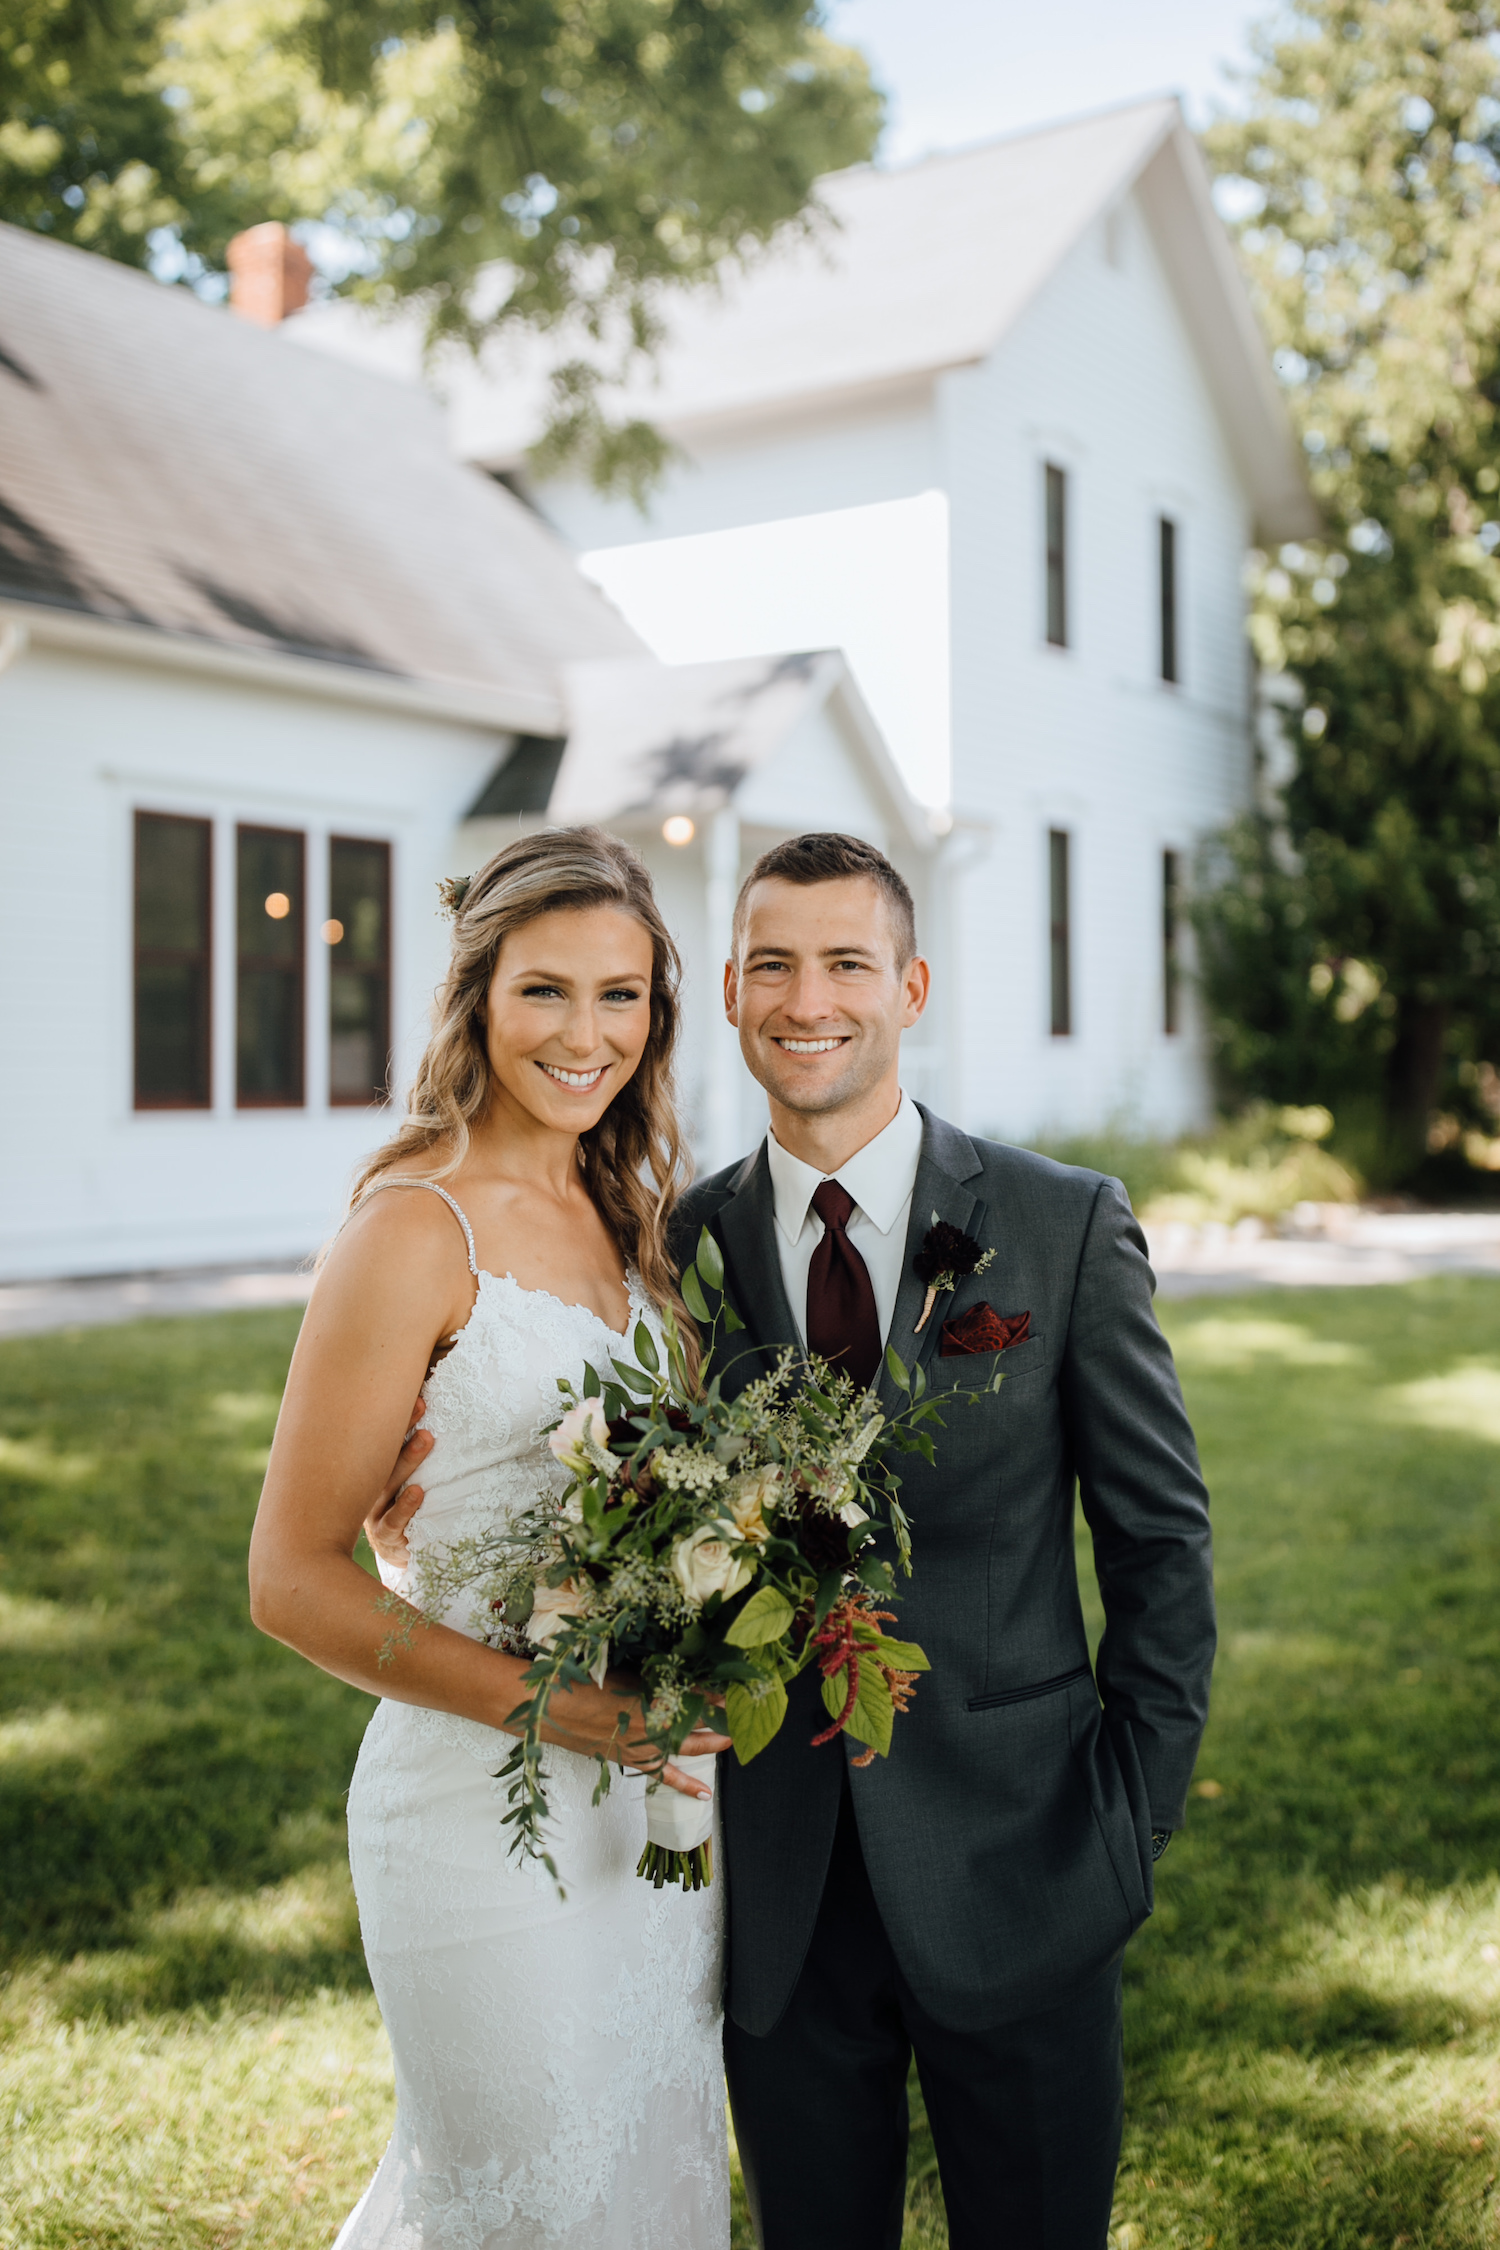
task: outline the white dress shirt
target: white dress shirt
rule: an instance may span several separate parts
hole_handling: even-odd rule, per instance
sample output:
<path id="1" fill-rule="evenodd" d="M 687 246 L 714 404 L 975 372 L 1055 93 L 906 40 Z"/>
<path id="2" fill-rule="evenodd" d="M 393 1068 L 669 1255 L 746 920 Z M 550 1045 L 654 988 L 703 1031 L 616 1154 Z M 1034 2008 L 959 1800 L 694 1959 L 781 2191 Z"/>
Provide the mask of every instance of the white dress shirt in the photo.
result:
<path id="1" fill-rule="evenodd" d="M 895 1118 L 832 1175 L 824 1174 L 785 1150 L 771 1131 L 766 1144 L 773 1188 L 777 1245 L 783 1281 L 801 1345 L 806 1349 L 806 1308 L 809 1269 L 813 1253 L 825 1230 L 810 1201 L 824 1178 L 836 1178 L 855 1203 L 845 1232 L 867 1267 L 873 1288 L 882 1340 L 888 1338 L 901 1278 L 911 1207 L 922 1142 L 922 1118 L 904 1091 Z"/>

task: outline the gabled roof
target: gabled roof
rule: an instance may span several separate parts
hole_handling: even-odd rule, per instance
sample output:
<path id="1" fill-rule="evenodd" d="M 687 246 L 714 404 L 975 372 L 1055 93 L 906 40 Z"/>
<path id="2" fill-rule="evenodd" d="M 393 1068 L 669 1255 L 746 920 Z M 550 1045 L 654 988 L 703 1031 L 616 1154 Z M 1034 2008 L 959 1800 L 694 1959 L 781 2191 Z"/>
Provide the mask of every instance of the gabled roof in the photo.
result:
<path id="1" fill-rule="evenodd" d="M 653 826 L 671 813 L 686 813 L 699 823 L 733 802 L 741 788 L 782 750 L 807 714 L 831 702 L 901 843 L 927 847 L 932 840 L 839 651 L 819 651 L 668 666 L 649 658 L 577 662 L 564 668 L 570 733 L 545 806 L 550 819 L 562 823 L 594 821 L 627 826 Z M 502 767 L 474 812 L 497 810 L 508 767 Z"/>
<path id="2" fill-rule="evenodd" d="M 560 723 L 559 666 L 566 658 L 639 652 L 640 642 L 531 511 L 488 477 L 452 459 L 440 410 L 416 388 L 314 354 L 287 352 L 276 336 L 109 260 L 0 225 L 0 598 L 38 621 L 112 620 L 136 655 L 146 635 L 201 665 L 208 650 L 246 659 L 302 659 L 309 679 L 331 669 L 464 695 L 474 715 L 544 732 Z"/>
<path id="3" fill-rule="evenodd" d="M 1234 255 L 1213 205 L 1202 160 L 1175 99 L 1157 98 L 888 170 L 865 165 L 822 179 L 817 192 L 833 221 L 808 242 L 776 248 L 721 288 L 673 297 L 661 307 L 668 333 L 655 380 L 642 379 L 613 401 L 686 440 L 715 423 L 772 419 L 918 382 L 991 354 L 1089 226 L 1133 188 L 1140 193 L 1266 537 L 1306 536 L 1318 528 L 1297 448 Z M 532 341 L 492 347 L 482 363 L 454 356 L 441 363 L 458 452 L 501 469 L 516 464 L 539 429 L 550 346 Z M 297 315 L 284 332 L 296 341 L 394 366 L 402 363 L 395 327 L 371 325 L 348 307 L 332 304 Z M 418 373 L 414 336 L 404 364 Z"/>

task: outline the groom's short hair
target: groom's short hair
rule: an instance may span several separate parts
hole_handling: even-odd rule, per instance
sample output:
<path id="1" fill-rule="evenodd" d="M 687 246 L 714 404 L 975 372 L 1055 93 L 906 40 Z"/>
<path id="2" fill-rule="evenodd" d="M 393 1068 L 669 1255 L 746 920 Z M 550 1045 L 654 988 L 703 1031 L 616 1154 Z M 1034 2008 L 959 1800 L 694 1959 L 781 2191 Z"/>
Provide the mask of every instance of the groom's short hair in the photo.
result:
<path id="1" fill-rule="evenodd" d="M 862 839 L 836 832 L 810 832 L 785 840 L 759 855 L 740 890 L 734 914 L 733 945 L 736 958 L 741 950 L 750 892 L 759 881 L 775 879 L 805 886 L 848 878 L 866 878 L 874 883 L 885 900 L 895 944 L 898 967 L 904 969 L 917 950 L 914 901 L 906 881 L 883 853 Z"/>

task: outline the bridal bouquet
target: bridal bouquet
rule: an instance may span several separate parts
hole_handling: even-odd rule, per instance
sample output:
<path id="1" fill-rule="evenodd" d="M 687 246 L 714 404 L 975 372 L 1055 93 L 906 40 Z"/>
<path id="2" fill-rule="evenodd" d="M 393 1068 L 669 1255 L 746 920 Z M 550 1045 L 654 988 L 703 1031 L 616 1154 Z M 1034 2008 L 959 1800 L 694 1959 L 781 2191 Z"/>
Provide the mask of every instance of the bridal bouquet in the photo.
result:
<path id="1" fill-rule="evenodd" d="M 558 1873 L 546 1849 L 542 1731 L 552 1694 L 624 1666 L 641 1678 L 640 1695 L 622 1708 L 618 1731 L 710 1781 L 716 1761 L 677 1756 L 688 1734 L 706 1722 L 729 1734 L 741 1763 L 758 1755 L 787 1718 L 787 1682 L 815 1665 L 829 1722 L 812 1740 L 822 1745 L 845 1731 L 864 1746 L 859 1766 L 888 1753 L 894 1722 L 929 1663 L 920 1648 L 886 1633 L 896 1586 L 891 1564 L 873 1551 L 879 1525 L 889 1525 L 899 1566 L 910 1574 L 910 1538 L 890 1454 L 905 1451 L 935 1458 L 926 1424 L 942 1422 L 920 1367 L 909 1372 L 892 1349 L 885 1362 L 907 1405 L 889 1418 L 842 1372 L 784 1351 L 773 1369 L 727 1400 L 715 1365 L 721 1338 L 744 1327 L 725 1297 L 720 1250 L 706 1228 L 681 1284 L 684 1303 L 706 1333 L 703 1372 L 694 1377 L 677 1323 L 664 1316 L 665 1367 L 644 1323 L 633 1334 L 634 1359 L 587 1367 L 581 1392 L 560 1381 L 565 1409 L 548 1442 L 568 1477 L 490 1540 L 464 1542 L 424 1568 L 428 1601 L 472 1589 L 476 1621 L 490 1642 L 514 1646 L 517 1634 L 533 1656 L 526 1700 L 511 1716 L 524 1729 L 504 1767 L 512 1850 Z M 647 1841 L 637 1872 L 655 1882 L 698 1888 L 712 1880 L 712 1802 L 656 1786 L 647 1796 Z M 601 1756 L 596 1804 L 610 1787 L 610 1760 Z"/>

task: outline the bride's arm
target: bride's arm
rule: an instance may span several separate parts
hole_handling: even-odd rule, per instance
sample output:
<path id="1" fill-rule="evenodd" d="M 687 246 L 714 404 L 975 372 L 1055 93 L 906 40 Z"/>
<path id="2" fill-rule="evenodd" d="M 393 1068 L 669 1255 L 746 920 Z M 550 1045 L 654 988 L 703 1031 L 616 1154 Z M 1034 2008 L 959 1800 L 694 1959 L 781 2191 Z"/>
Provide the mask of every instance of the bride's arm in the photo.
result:
<path id="1" fill-rule="evenodd" d="M 381 1590 L 352 1558 L 371 1492 L 379 1489 L 408 1427 L 409 1401 L 421 1383 L 433 1346 L 467 1321 L 473 1294 L 462 1255 L 444 1236 L 453 1221 L 435 1198 L 415 1192 L 383 1195 L 348 1225 L 318 1278 L 294 1353 L 250 1548 L 251 1611 L 255 1624 L 341 1680 L 391 1699 L 449 1711 L 501 1729 L 524 1696 L 525 1660 L 503 1654 L 440 1624 L 422 1624 L 392 1649 L 394 1619 L 381 1605 Z M 548 1738 L 585 1753 L 616 1748 L 620 1694 L 589 1686 L 555 1698 Z M 671 1768 L 665 1778 L 692 1795 L 705 1792 Z M 626 1762 L 646 1762 L 646 1744 L 627 1746 Z M 715 1737 L 692 1748 L 720 1747 Z"/>

